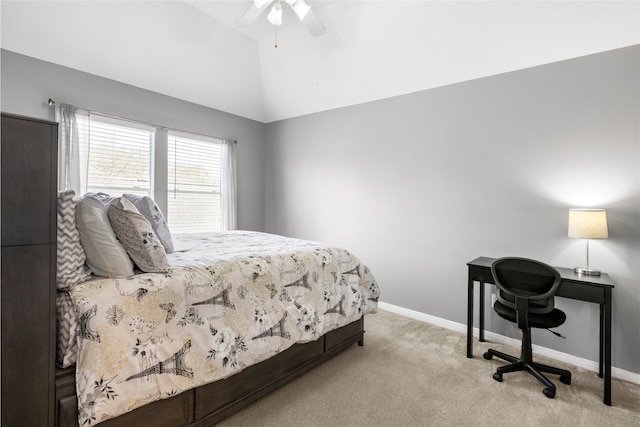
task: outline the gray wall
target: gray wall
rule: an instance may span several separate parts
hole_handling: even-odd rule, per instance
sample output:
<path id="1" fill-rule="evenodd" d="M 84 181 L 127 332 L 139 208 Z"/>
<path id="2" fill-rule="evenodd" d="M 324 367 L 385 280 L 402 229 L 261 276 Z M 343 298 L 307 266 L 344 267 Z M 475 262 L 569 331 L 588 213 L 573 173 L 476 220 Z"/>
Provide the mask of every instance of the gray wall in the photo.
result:
<path id="1" fill-rule="evenodd" d="M 478 256 L 496 257 L 514 255 L 536 258 L 554 265 L 572 267 L 585 264 L 585 241 L 567 238 L 568 209 L 575 207 L 607 208 L 610 238 L 591 243 L 591 265 L 609 273 L 616 285 L 613 300 L 613 366 L 640 374 L 640 115 L 639 102 L 640 48 L 636 46 L 365 104 L 304 116 L 266 125 L 266 231 L 315 240 L 349 248 L 371 268 L 382 289 L 381 301 L 466 325 L 466 263 Z M 568 314 L 568 322 L 558 329 L 569 338 L 564 341 L 543 330 L 534 333 L 534 343 L 593 361 L 598 361 L 598 306 L 559 298 L 556 304 Z M 488 329 L 518 339 L 518 330 L 492 316 Z"/>
<path id="2" fill-rule="evenodd" d="M 51 98 L 58 103 L 65 103 L 95 111 L 164 126 L 169 128 L 212 136 L 237 139 L 238 228 L 259 231 L 264 229 L 264 145 L 265 124 L 259 122 L 198 105 L 93 75 L 21 55 L 1 49 L 1 78 L 0 107 L 2 111 L 50 120 L 55 120 L 54 109 L 48 106 L 46 101 Z"/>
<path id="3" fill-rule="evenodd" d="M 609 273 L 614 281 L 613 366 L 640 374 L 640 209 L 639 50 L 637 46 L 352 107 L 329 111 L 266 125 L 96 76 L 1 50 L 1 111 L 53 120 L 53 110 L 46 105 L 47 98 L 102 112 L 192 132 L 238 139 L 239 227 L 323 241 L 349 248 L 371 268 L 382 286 L 382 301 L 465 324 L 466 262 L 478 256 L 524 255 L 554 264 L 569 267 L 584 264 L 584 242 L 567 238 L 567 209 L 573 207 L 603 207 L 608 209 L 610 239 L 591 243 L 591 265 Z M 569 338 L 562 341 L 545 332 L 533 336 L 536 344 L 597 361 L 598 306 L 562 299 L 557 302 L 570 318 L 560 331 Z M 517 331 L 492 317 L 487 324 L 490 330 L 518 338 Z"/>

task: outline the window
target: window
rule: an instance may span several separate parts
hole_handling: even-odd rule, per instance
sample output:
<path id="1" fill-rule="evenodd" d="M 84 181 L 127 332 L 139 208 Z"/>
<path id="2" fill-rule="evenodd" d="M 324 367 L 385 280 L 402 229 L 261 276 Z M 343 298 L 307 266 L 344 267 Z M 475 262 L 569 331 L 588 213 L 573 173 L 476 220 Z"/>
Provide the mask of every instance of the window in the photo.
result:
<path id="1" fill-rule="evenodd" d="M 177 233 L 212 231 L 220 231 L 222 222 L 221 178 L 222 162 L 222 141 L 218 139 L 180 133 L 169 131 L 168 142 L 168 215 L 171 231 Z"/>
<path id="2" fill-rule="evenodd" d="M 112 195 L 120 195 L 124 193 L 130 193 L 149 196 L 153 197 L 153 153 L 155 129 L 142 126 L 133 126 L 129 123 L 92 115 L 89 127 L 89 140 L 87 182 L 87 192 L 102 192 Z"/>
<path id="3" fill-rule="evenodd" d="M 219 231 L 223 230 L 222 193 L 222 139 L 166 130 L 146 125 L 91 113 L 87 124 L 89 137 L 80 147 L 81 164 L 87 167 L 82 180 L 82 192 L 103 192 L 113 196 L 119 196 L 124 193 L 147 195 L 153 198 L 165 215 L 172 233 L 187 233 Z"/>

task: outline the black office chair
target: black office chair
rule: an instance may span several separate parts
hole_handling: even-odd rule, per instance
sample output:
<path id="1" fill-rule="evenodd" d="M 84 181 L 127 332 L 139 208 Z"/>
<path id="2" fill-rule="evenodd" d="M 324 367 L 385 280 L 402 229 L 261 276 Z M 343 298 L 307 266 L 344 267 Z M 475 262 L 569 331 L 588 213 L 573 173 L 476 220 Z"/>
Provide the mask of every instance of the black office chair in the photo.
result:
<path id="1" fill-rule="evenodd" d="M 498 288 L 498 297 L 494 305 L 495 311 L 503 318 L 517 324 L 522 331 L 522 339 L 521 354 L 519 358 L 491 349 L 483 355 L 485 359 L 490 360 L 495 356 L 512 363 L 499 367 L 493 377 L 496 381 L 501 382 L 504 373 L 526 370 L 539 380 L 545 386 L 543 393 L 549 398 L 555 398 L 556 387 L 542 372 L 559 375 L 562 383 L 571 384 L 571 375 L 570 371 L 532 362 L 531 327 L 547 329 L 559 326 L 565 322 L 566 316 L 564 312 L 554 308 L 554 297 L 560 284 L 561 278 L 559 272 L 554 268 L 539 261 L 523 258 L 507 257 L 498 259 L 493 263 L 491 268 L 493 277 Z"/>

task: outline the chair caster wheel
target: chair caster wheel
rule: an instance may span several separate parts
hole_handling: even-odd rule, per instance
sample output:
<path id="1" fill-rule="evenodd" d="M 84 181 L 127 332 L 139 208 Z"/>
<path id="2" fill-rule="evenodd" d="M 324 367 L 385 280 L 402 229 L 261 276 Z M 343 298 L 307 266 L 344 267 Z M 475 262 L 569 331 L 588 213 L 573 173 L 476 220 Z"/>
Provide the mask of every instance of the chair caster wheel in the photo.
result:
<path id="1" fill-rule="evenodd" d="M 489 352 L 485 352 L 483 355 L 484 359 L 489 360 L 491 360 L 493 357 L 494 356 L 490 353 Z"/>
<path id="2" fill-rule="evenodd" d="M 552 399 L 555 397 L 555 390 L 550 388 L 545 388 L 543 391 L 544 395 L 549 398 Z"/>
<path id="3" fill-rule="evenodd" d="M 560 376 L 560 381 L 565 384 L 570 385 L 571 383 L 571 377 L 569 376 Z"/>
<path id="4" fill-rule="evenodd" d="M 503 378 L 502 379 L 502 374 L 496 372 L 496 373 L 493 374 L 493 379 L 499 382 L 502 382 Z"/>

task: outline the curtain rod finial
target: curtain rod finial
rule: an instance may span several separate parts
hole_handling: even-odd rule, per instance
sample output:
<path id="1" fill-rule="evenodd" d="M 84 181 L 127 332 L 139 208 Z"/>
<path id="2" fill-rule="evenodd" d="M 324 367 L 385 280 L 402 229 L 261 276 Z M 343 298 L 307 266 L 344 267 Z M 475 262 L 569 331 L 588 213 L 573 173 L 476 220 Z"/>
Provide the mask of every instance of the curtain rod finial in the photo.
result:
<path id="1" fill-rule="evenodd" d="M 48 106 L 54 106 L 55 104 L 55 102 L 50 98 L 49 97 L 47 104 L 48 102 Z"/>

